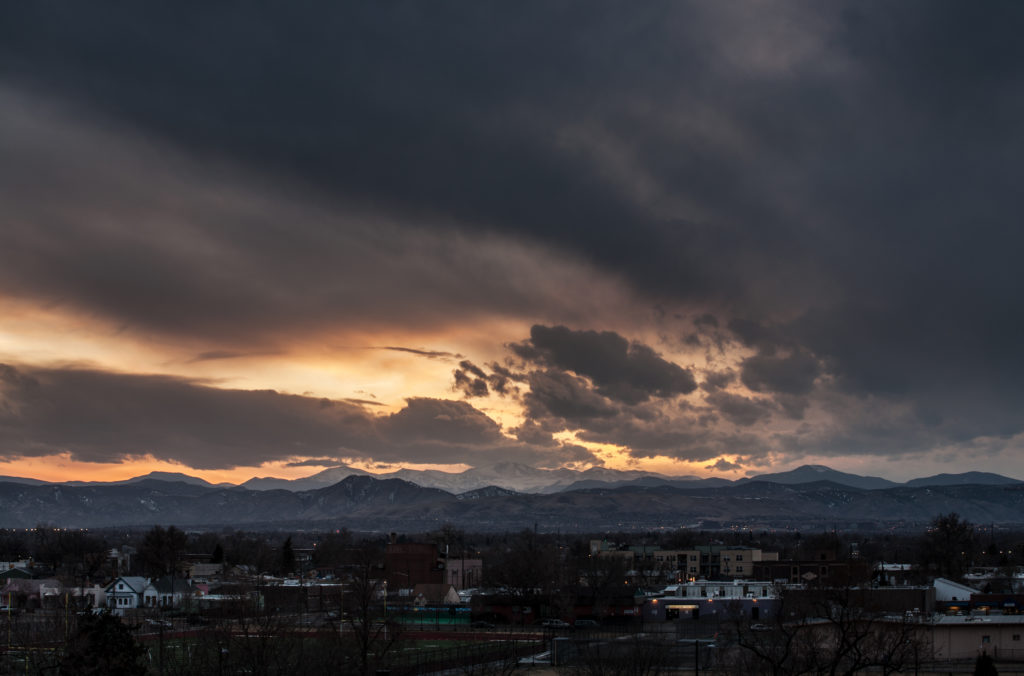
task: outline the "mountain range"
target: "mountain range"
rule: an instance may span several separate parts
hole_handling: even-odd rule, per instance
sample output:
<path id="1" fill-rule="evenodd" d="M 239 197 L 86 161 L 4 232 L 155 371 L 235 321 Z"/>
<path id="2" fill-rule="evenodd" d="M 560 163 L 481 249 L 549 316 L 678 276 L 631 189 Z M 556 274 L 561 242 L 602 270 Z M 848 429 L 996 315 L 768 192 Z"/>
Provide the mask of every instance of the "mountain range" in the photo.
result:
<path id="1" fill-rule="evenodd" d="M 272 477 L 254 477 L 238 485 L 227 483 L 215 484 L 184 473 L 156 471 L 126 480 L 107 482 L 85 482 L 81 481 L 49 482 L 29 478 L 0 476 L 0 481 L 32 485 L 94 486 L 133 484 L 148 480 L 179 482 L 207 487 L 238 488 L 261 491 L 270 490 L 306 491 L 330 487 L 351 476 L 368 476 L 379 480 L 398 479 L 426 488 L 434 488 L 457 494 L 489 487 L 498 487 L 520 493 L 550 494 L 574 490 L 665 486 L 688 488 L 737 485 L 757 481 L 790 485 L 826 481 L 853 488 L 878 489 L 906 486 L 996 485 L 1022 483 L 1016 479 L 989 472 L 969 472 L 957 474 L 941 474 L 913 479 L 902 484 L 874 476 L 864 476 L 838 471 L 823 465 L 804 465 L 789 471 L 763 474 L 733 480 L 720 477 L 703 478 L 690 475 L 676 476 L 633 470 L 619 470 L 597 467 L 579 471 L 564 468 L 552 470 L 535 468 L 517 463 L 505 462 L 488 467 L 474 468 L 458 473 L 429 470 L 402 469 L 391 473 L 374 474 L 342 464 L 299 479 L 287 479 Z"/>
<path id="2" fill-rule="evenodd" d="M 790 471 L 757 475 L 734 480 L 718 477 L 674 476 L 634 470 L 619 470 L 597 467 L 581 471 L 566 469 L 546 470 L 509 462 L 482 468 L 473 468 L 460 473 L 405 469 L 383 474 L 371 474 L 362 470 L 342 465 L 300 479 L 254 478 L 242 483 L 242 487 L 255 490 L 283 489 L 297 491 L 328 487 L 349 476 L 371 476 L 378 479 L 401 479 L 424 487 L 437 488 L 454 493 L 461 493 L 493 485 L 523 493 L 549 494 L 571 490 L 631 486 L 670 486 L 686 488 L 740 484 L 753 481 L 766 481 L 783 484 L 796 484 L 825 481 L 856 488 L 873 489 L 889 488 L 901 485 L 915 486 L 973 484 L 992 485 L 1018 483 L 1017 479 L 986 472 L 969 472 L 961 474 L 944 474 L 915 479 L 902 484 L 878 477 L 846 473 L 821 465 L 804 465 Z"/>
<path id="3" fill-rule="evenodd" d="M 835 527 L 864 530 L 920 527 L 939 514 L 955 511 L 968 520 L 985 523 L 1024 525 L 1024 482 L 992 474 L 937 475 L 899 485 L 874 477 L 860 477 L 817 466 L 808 466 L 787 472 L 733 481 L 722 479 L 667 478 L 606 470 L 589 474 L 582 472 L 556 475 L 563 488 L 526 493 L 493 484 L 458 493 L 399 479 L 353 473 L 332 484 L 306 490 L 254 489 L 243 486 L 216 485 L 185 475 L 158 473 L 119 482 L 73 482 L 58 484 L 0 479 L 0 527 L 29 527 L 44 524 L 73 528 L 84 527 L 175 525 L 180 527 L 331 528 L 378 531 L 431 530 L 445 524 L 476 530 L 506 530 L 535 527 L 567 531 L 599 531 L 691 526 L 709 529 L 733 527 L 810 529 Z M 540 485 L 543 470 L 522 468 L 523 477 Z M 864 485 L 841 484 L 836 478 Z"/>

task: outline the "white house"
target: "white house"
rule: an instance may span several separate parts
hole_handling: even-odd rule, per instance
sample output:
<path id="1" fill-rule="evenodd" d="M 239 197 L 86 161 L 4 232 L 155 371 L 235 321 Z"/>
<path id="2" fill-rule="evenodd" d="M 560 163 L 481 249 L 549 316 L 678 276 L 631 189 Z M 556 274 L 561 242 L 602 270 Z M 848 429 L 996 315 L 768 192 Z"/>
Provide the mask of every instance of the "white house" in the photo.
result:
<path id="1" fill-rule="evenodd" d="M 151 587 L 146 578 L 137 576 L 118 577 L 105 589 L 107 606 L 116 612 L 142 607 L 145 605 L 145 595 L 147 587 Z M 155 599 L 155 589 L 153 595 Z"/>

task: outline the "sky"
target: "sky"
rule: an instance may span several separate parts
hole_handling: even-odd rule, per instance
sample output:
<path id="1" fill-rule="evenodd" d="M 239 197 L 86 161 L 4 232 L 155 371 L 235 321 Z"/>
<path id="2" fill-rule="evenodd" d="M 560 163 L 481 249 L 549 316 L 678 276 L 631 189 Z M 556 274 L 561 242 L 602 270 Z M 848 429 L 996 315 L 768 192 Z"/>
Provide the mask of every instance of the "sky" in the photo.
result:
<path id="1" fill-rule="evenodd" d="M 1013 2 L 673 2 L 5 3 L 0 16 L 0 473 L 49 479 L 123 479 L 153 470 L 180 471 L 220 482 L 263 476 L 299 477 L 342 463 L 380 472 L 405 467 L 457 470 L 509 462 L 544 468 L 599 466 L 683 475 L 739 477 L 811 463 L 899 480 L 936 473 L 984 470 L 1024 478 L 1024 281 L 1019 271 L 1024 169 L 1024 5 Z"/>

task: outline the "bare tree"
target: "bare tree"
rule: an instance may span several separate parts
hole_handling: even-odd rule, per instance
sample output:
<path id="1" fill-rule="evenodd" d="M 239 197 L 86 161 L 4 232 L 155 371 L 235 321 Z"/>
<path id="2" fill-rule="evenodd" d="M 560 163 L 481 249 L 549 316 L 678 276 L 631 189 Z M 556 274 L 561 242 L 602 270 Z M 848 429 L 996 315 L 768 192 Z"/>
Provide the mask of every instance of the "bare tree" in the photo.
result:
<path id="1" fill-rule="evenodd" d="M 388 614 L 384 567 L 372 557 L 371 552 L 363 551 L 360 560 L 349 566 L 348 592 L 345 596 L 345 610 L 348 618 L 344 621 L 345 628 L 354 643 L 354 654 L 357 670 L 352 673 L 369 674 L 374 663 L 380 661 L 393 647 L 400 638 L 401 626 Z"/>
<path id="2" fill-rule="evenodd" d="M 784 594 L 771 622 L 751 624 L 737 612 L 732 622 L 732 649 L 727 651 L 724 660 L 730 670 L 777 676 L 795 674 L 851 675 L 869 670 L 890 674 L 902 671 L 919 660 L 926 647 L 925 633 L 917 618 L 904 615 L 889 615 L 869 607 L 860 589 L 845 587 L 809 590 L 799 595 Z"/>

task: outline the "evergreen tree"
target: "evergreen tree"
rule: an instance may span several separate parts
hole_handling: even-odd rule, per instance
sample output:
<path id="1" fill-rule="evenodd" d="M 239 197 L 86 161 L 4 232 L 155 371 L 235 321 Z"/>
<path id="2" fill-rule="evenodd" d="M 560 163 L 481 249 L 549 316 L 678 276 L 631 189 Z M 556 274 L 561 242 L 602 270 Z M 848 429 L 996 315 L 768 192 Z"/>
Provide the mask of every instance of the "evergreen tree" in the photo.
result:
<path id="1" fill-rule="evenodd" d="M 61 663 L 59 673 L 64 676 L 144 676 L 148 670 L 144 659 L 146 649 L 136 641 L 129 628 L 121 622 L 119 618 L 109 613 L 97 615 L 87 615 L 80 621 L 77 633 L 71 641 Z"/>
<path id="2" fill-rule="evenodd" d="M 281 552 L 281 573 L 287 575 L 293 573 L 295 570 L 296 561 L 294 551 L 292 545 L 292 539 L 290 535 L 283 544 Z"/>
<path id="3" fill-rule="evenodd" d="M 976 661 L 974 671 L 974 676 L 998 676 L 998 671 L 992 658 L 986 653 L 979 656 Z"/>

